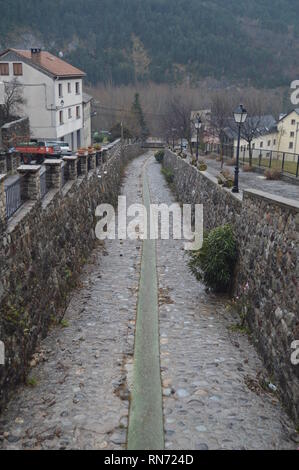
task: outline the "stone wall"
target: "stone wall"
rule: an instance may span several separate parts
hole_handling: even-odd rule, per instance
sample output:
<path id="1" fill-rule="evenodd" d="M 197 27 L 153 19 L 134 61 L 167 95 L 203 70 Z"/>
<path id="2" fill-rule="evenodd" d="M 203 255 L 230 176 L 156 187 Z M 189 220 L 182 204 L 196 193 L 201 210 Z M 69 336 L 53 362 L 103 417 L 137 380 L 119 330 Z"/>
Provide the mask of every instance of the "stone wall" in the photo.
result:
<path id="1" fill-rule="evenodd" d="M 226 223 L 232 224 L 238 242 L 239 258 L 235 279 L 234 294 L 242 298 L 248 309 L 247 321 L 252 330 L 255 343 L 264 360 L 266 366 L 278 385 L 283 399 L 291 415 L 299 422 L 299 365 L 291 364 L 292 342 L 299 339 L 299 203 L 258 191 L 247 190 L 242 197 L 218 185 L 216 179 L 207 173 L 202 173 L 167 149 L 164 159 L 164 166 L 173 172 L 175 188 L 181 203 L 202 203 L 204 207 L 204 225 L 207 230 Z M 249 290 L 243 288 L 248 282 Z"/>
<path id="2" fill-rule="evenodd" d="M 17 384 L 25 378 L 28 362 L 41 338 L 45 336 L 51 321 L 59 321 L 67 304 L 68 295 L 75 284 L 80 269 L 96 244 L 94 231 L 95 227 L 95 208 L 102 201 L 116 204 L 124 168 L 129 160 L 141 153 L 138 144 L 124 147 L 122 152 L 119 143 L 109 151 L 104 164 L 79 177 L 67 182 L 63 188 L 52 188 L 42 201 L 39 192 L 34 191 L 34 200 L 28 200 L 8 222 L 0 234 L 0 338 L 5 344 L 6 366 L 0 366 L 0 410 Z M 29 189 L 39 182 L 39 172 L 35 172 L 33 168 L 27 175 Z M 26 172 L 26 167 L 21 167 L 19 171 Z M 71 160 L 67 163 L 77 168 Z M 0 197 L 0 210 L 3 201 Z"/>
<path id="3" fill-rule="evenodd" d="M 2 140 L 2 148 L 7 149 L 16 146 L 18 143 L 30 140 L 30 129 L 29 118 L 22 118 L 15 121 L 3 125 L 0 131 L 1 136 L 0 137 L 0 144 Z"/>

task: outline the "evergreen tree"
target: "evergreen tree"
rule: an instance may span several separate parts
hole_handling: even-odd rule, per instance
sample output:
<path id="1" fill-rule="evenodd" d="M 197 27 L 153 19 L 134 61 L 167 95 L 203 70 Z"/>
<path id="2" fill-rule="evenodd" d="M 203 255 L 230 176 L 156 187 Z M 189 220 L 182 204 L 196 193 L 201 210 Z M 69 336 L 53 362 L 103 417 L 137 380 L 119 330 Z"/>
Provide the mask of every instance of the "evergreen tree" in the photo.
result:
<path id="1" fill-rule="evenodd" d="M 145 119 L 140 101 L 140 98 L 139 93 L 135 93 L 135 95 L 131 110 L 132 116 L 132 130 L 136 137 L 140 138 L 145 141 L 149 134 Z"/>

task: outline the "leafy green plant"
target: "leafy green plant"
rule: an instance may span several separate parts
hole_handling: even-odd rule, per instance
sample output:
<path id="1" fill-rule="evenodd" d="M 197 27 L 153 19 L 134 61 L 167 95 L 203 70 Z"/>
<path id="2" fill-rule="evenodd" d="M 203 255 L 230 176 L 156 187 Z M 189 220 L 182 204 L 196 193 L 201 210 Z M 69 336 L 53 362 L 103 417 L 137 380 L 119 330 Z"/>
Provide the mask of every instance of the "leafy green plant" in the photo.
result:
<path id="1" fill-rule="evenodd" d="M 208 167 L 207 166 L 206 162 L 204 160 L 200 160 L 198 163 L 198 167 L 199 171 L 206 171 Z"/>
<path id="2" fill-rule="evenodd" d="M 174 181 L 174 175 L 172 171 L 170 170 L 166 170 L 168 169 L 163 168 L 162 171 L 163 174 L 167 182 L 167 183 L 172 184 Z"/>
<path id="3" fill-rule="evenodd" d="M 61 327 L 63 328 L 67 328 L 69 327 L 69 323 L 68 320 L 64 319 L 63 318 L 60 322 Z"/>
<path id="4" fill-rule="evenodd" d="M 212 230 L 205 236 L 202 248 L 199 251 L 191 252 L 189 263 L 189 267 L 191 271 L 197 279 L 202 281 L 215 292 L 227 292 L 231 286 L 235 264 L 237 259 L 237 246 L 233 231 L 230 225 L 223 225 Z"/>
<path id="5" fill-rule="evenodd" d="M 28 386 L 32 388 L 36 387 L 38 383 L 38 381 L 36 377 L 31 377 L 27 378 L 27 382 L 26 380 L 27 386 Z"/>
<path id="6" fill-rule="evenodd" d="M 232 173 L 228 170 L 224 170 L 220 172 L 217 177 L 218 181 L 218 184 L 223 186 L 224 187 L 228 188 L 232 188 L 234 183 L 233 181 L 233 177 Z"/>
<path id="7" fill-rule="evenodd" d="M 155 154 L 155 158 L 158 163 L 162 163 L 162 162 L 164 158 L 164 151 L 162 150 L 158 151 Z"/>

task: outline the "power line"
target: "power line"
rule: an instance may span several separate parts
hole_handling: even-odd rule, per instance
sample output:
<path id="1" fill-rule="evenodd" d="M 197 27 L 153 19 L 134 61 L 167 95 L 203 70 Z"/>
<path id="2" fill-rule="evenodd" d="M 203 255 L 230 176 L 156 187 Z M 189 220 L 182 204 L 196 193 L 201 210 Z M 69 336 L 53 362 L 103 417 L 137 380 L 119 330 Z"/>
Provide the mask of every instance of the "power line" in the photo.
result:
<path id="1" fill-rule="evenodd" d="M 93 104 L 93 107 L 109 111 L 119 112 L 132 115 L 135 115 L 134 111 L 122 108 L 117 108 L 109 107 L 98 104 Z M 164 117 L 168 116 L 166 114 L 154 113 L 147 112 L 143 112 L 144 115 L 152 116 L 157 117 Z"/>

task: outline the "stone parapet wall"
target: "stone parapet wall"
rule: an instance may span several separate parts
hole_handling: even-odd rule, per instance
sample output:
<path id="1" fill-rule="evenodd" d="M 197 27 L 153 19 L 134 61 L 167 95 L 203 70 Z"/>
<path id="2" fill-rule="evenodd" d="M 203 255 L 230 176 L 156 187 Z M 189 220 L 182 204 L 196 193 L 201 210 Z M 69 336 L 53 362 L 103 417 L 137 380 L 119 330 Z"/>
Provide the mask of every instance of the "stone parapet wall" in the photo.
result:
<path id="1" fill-rule="evenodd" d="M 202 203 L 204 207 L 204 225 L 207 230 L 226 223 L 232 224 L 238 244 L 239 256 L 234 288 L 234 295 L 243 299 L 248 308 L 247 320 L 252 330 L 255 343 L 264 360 L 266 366 L 278 385 L 285 404 L 293 417 L 299 424 L 299 365 L 292 364 L 291 359 L 292 350 L 291 345 L 293 341 L 299 341 L 299 203 L 294 201 L 253 190 L 244 191 L 243 197 L 219 186 L 216 179 L 207 172 L 203 173 L 167 149 L 164 159 L 164 167 L 172 171 L 174 175 L 174 186 L 181 203 Z M 244 292 L 244 286 L 248 283 L 249 289 Z"/>
<path id="2" fill-rule="evenodd" d="M 139 144 L 121 147 L 118 143 L 106 163 L 99 168 L 95 168 L 88 173 L 66 183 L 63 189 L 53 188 L 48 192 L 43 200 L 30 198 L 7 223 L 0 233 L 0 339 L 5 345 L 5 366 L 0 366 L 0 409 L 3 407 L 17 384 L 25 378 L 29 361 L 41 338 L 45 336 L 52 321 L 60 321 L 70 292 L 74 286 L 79 272 L 97 242 L 95 238 L 95 208 L 102 202 L 116 203 L 124 169 L 128 161 L 140 154 L 141 150 Z M 28 194 L 39 195 L 30 189 L 37 175 L 31 174 L 28 178 Z M 0 194 L 0 211 L 3 203 L 3 190 Z"/>
<path id="3" fill-rule="evenodd" d="M 30 141 L 30 127 L 29 118 L 22 118 L 15 121 L 13 121 L 2 126 L 0 130 L 2 143 L 2 146 L 6 149 L 13 147 L 22 142 Z"/>

